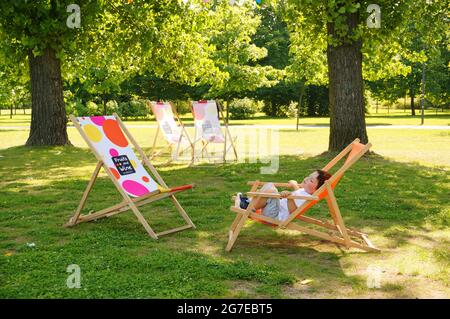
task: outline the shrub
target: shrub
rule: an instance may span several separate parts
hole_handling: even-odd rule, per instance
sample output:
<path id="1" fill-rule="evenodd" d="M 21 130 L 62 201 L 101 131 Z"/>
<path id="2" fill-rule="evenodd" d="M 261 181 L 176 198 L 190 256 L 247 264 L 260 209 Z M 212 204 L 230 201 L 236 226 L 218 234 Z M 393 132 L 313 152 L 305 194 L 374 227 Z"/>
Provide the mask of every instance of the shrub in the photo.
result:
<path id="1" fill-rule="evenodd" d="M 180 101 L 173 101 L 173 103 L 177 111 L 177 113 L 181 115 L 182 114 L 190 113 L 191 111 L 191 102 L 189 101 L 184 101 L 178 100 Z"/>
<path id="2" fill-rule="evenodd" d="M 243 98 L 245 99 L 239 99 L 233 100 L 230 104 L 229 110 L 231 119 L 247 119 L 252 117 L 259 111 L 260 107 L 260 103 L 252 100 L 248 98 Z"/>
<path id="3" fill-rule="evenodd" d="M 149 109 L 148 109 L 144 100 L 130 100 L 132 101 L 125 102 L 121 102 L 118 107 L 118 113 L 121 117 L 128 118 L 146 118 L 149 113 Z"/>
<path id="4" fill-rule="evenodd" d="M 294 101 L 291 101 L 288 107 L 287 114 L 289 118 L 296 118 L 297 116 L 298 106 L 298 102 Z"/>

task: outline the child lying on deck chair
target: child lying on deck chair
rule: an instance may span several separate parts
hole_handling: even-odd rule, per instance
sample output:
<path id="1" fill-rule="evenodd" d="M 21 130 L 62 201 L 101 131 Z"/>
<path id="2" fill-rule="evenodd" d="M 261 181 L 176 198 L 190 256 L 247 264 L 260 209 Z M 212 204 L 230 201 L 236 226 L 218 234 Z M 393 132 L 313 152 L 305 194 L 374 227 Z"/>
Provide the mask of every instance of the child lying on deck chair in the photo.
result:
<path id="1" fill-rule="evenodd" d="M 289 185 L 295 190 L 292 192 L 286 190 L 279 193 L 282 198 L 281 199 L 275 198 L 261 198 L 255 202 L 254 210 L 262 209 L 262 214 L 265 216 L 282 221 L 286 220 L 290 213 L 294 212 L 297 208 L 303 204 L 306 201 L 302 199 L 288 199 L 285 197 L 291 196 L 311 195 L 331 177 L 331 174 L 322 170 L 315 170 L 312 174 L 305 178 L 300 185 L 294 180 L 289 181 Z M 247 208 L 249 203 L 249 199 L 245 197 L 239 192 L 236 197 L 235 205 L 243 209 Z M 266 183 L 258 192 L 271 193 L 278 193 L 277 189 L 273 183 Z"/>

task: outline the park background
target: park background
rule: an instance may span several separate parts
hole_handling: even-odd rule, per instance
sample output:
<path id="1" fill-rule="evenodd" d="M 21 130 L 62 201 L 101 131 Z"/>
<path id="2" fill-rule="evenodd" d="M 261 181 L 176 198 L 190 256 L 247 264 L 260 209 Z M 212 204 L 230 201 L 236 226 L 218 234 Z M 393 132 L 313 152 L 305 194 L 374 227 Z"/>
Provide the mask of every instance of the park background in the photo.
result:
<path id="1" fill-rule="evenodd" d="M 315 1 L 131 1 L 80 1 L 80 27 L 69 27 L 72 13 L 66 10 L 71 1 L 3 1 L 0 5 L 0 208 L 0 298 L 94 298 L 117 297 L 210 298 L 225 297 L 318 298 L 416 298 L 449 298 L 450 186 L 449 182 L 450 146 L 448 11 L 446 1 L 377 1 L 382 14 L 379 27 L 369 27 L 373 11 L 366 11 L 371 2 L 343 0 Z M 259 176 L 262 163 L 232 163 L 187 167 L 186 163 L 163 164 L 163 159 L 154 163 L 169 185 L 196 183 L 194 191 L 176 196 L 198 228 L 152 241 L 130 213 L 68 229 L 62 227 L 76 208 L 96 161 L 67 119 L 67 115 L 99 115 L 117 112 L 148 155 L 157 124 L 145 104 L 146 100 L 173 100 L 189 132 L 193 133 L 189 100 L 216 99 L 224 104 L 232 132 L 269 124 L 280 131 L 280 169 L 276 175 Z M 256 178 L 279 181 L 298 180 L 326 164 L 338 150 L 358 136 L 373 143 L 372 152 L 347 173 L 335 191 L 347 226 L 363 229 L 383 252 L 379 255 L 346 250 L 305 236 L 250 223 L 242 232 L 232 253 L 226 253 L 227 230 L 235 215 L 228 210 L 233 192 L 246 190 L 246 182 Z M 143 210 L 147 219 L 163 229 L 180 223 L 169 203 L 160 202 Z M 96 185 L 85 211 L 100 209 L 120 199 L 105 176 Z M 67 265 L 79 264 L 83 276 L 80 290 L 66 287 Z M 366 283 L 374 269 L 380 270 L 381 288 L 371 288 Z M 309 213 L 325 218 L 325 204 Z"/>

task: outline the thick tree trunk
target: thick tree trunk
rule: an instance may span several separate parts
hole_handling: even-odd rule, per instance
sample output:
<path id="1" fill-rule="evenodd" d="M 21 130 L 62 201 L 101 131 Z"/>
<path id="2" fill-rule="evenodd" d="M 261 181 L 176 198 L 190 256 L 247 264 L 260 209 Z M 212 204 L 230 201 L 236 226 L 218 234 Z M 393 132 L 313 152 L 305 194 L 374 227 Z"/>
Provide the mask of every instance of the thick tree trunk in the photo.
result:
<path id="1" fill-rule="evenodd" d="M 63 92 L 60 63 L 56 56 L 54 49 L 46 48 L 41 56 L 35 57 L 31 51 L 29 54 L 29 63 L 31 82 L 32 110 L 30 134 L 28 139 L 26 145 L 30 146 L 37 145 L 66 145 L 70 144 L 67 133 L 66 116 L 65 105 L 63 97 Z"/>
<path id="2" fill-rule="evenodd" d="M 411 115 L 414 116 L 415 116 L 415 112 L 414 97 L 415 99 L 414 93 L 415 95 L 414 90 L 414 89 L 411 85 L 410 90 L 410 99 Z"/>
<path id="3" fill-rule="evenodd" d="M 329 147 L 329 151 L 339 151 L 352 142 L 355 138 L 359 138 L 362 143 L 367 143 L 368 139 L 366 128 L 363 90 L 361 40 L 348 43 L 344 43 L 335 47 L 328 45 L 327 53 L 328 65 L 329 89 L 330 124 Z M 358 25 L 358 13 L 347 14 L 347 22 L 351 31 Z M 335 37 L 335 32 L 333 23 L 329 23 L 327 27 L 328 35 Z"/>

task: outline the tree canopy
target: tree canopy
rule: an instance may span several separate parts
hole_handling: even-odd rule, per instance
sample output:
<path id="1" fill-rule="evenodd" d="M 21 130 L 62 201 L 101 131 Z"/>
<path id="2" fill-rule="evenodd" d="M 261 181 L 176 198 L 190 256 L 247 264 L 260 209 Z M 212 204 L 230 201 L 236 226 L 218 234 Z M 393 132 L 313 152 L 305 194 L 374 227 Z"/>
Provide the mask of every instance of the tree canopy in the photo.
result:
<path id="1" fill-rule="evenodd" d="M 134 0 L 81 0 L 77 2 L 79 12 L 66 0 L 5 0 L 0 3 L 0 103 L 7 106 L 15 101 L 13 95 L 25 97 L 31 92 L 32 116 L 29 145 L 67 145 L 64 90 L 72 92 L 66 95 L 85 103 L 89 98 L 98 97 L 106 108 L 106 102 L 121 95 L 155 99 L 220 98 L 226 100 L 247 97 L 263 100 L 272 107 L 268 112 L 275 116 L 278 105 L 286 105 L 295 100 L 302 104 L 302 97 L 328 96 L 331 120 L 330 150 L 338 149 L 356 136 L 366 140 L 364 113 L 364 90 L 368 87 L 377 98 L 391 101 L 406 94 L 419 95 L 422 67 L 426 63 L 428 99 L 432 105 L 445 105 L 448 101 L 448 20 L 446 3 L 438 0 L 379 0 L 375 6 L 369 1 L 345 0 L 270 0 L 263 1 L 195 0 L 154 1 Z M 325 96 L 321 88 L 330 88 Z"/>

